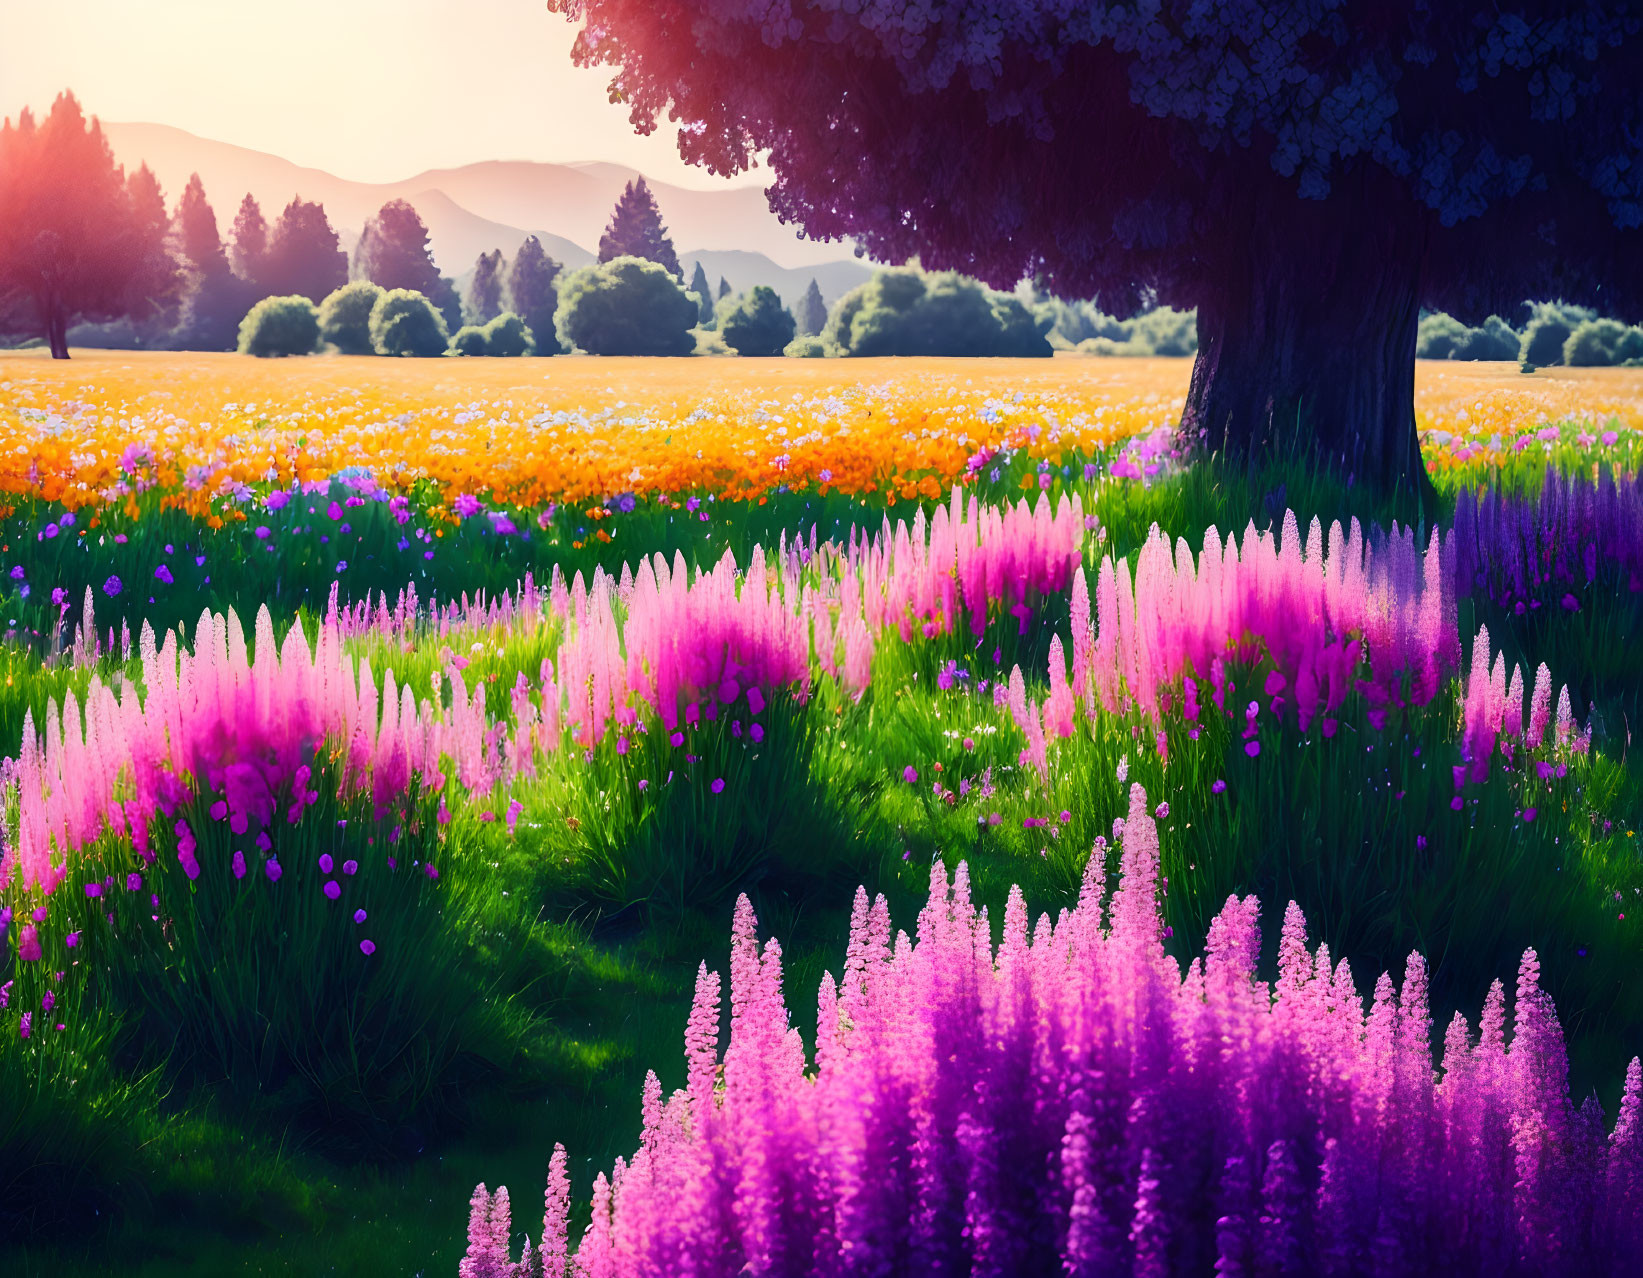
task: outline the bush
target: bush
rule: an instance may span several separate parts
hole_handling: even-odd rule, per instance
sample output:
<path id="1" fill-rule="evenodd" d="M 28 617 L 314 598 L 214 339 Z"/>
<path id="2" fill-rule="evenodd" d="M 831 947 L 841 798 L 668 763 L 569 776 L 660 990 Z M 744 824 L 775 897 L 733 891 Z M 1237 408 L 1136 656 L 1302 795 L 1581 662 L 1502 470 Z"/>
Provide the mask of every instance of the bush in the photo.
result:
<path id="1" fill-rule="evenodd" d="M 1417 357 L 1427 359 L 1486 360 L 1505 361 L 1519 359 L 1520 335 L 1498 316 L 1491 315 L 1480 328 L 1472 328 L 1444 312 L 1434 312 L 1420 319 L 1417 335 Z"/>
<path id="2" fill-rule="evenodd" d="M 886 269 L 842 297 L 822 336 L 832 347 L 847 355 L 1018 356 L 1049 356 L 1053 350 L 1044 335 L 1054 321 L 1049 315 L 1033 315 L 1015 296 L 993 293 L 976 281 L 952 272 L 928 274 L 912 267 Z"/>
<path id="3" fill-rule="evenodd" d="M 1605 318 L 1584 321 L 1571 332 L 1563 347 L 1563 362 L 1572 366 L 1612 366 L 1643 355 L 1643 329 L 1625 325 L 1615 320 Z"/>
<path id="4" fill-rule="evenodd" d="M 735 354 L 725 343 L 721 334 L 714 327 L 710 326 L 699 326 L 691 331 L 694 344 L 693 354 L 697 356 L 731 356 Z"/>
<path id="5" fill-rule="evenodd" d="M 451 339 L 449 353 L 460 356 L 484 356 L 488 354 L 487 341 L 483 326 L 467 325 L 460 329 Z"/>
<path id="6" fill-rule="evenodd" d="M 696 347 L 691 331 L 699 321 L 699 306 L 665 267 L 645 259 L 625 255 L 572 272 L 560 290 L 556 326 L 560 341 L 598 355 L 689 355 Z"/>
<path id="7" fill-rule="evenodd" d="M 795 337 L 796 320 L 784 307 L 774 290 L 764 285 L 757 285 L 727 308 L 717 327 L 727 345 L 743 356 L 778 356 Z"/>
<path id="8" fill-rule="evenodd" d="M 242 321 L 239 329 L 238 352 L 261 357 L 311 354 L 318 345 L 320 333 L 318 313 L 310 299 L 299 295 L 267 297 L 255 304 Z"/>
<path id="9" fill-rule="evenodd" d="M 519 315 L 505 311 L 492 318 L 482 330 L 484 336 L 487 354 L 497 357 L 518 357 L 533 353 L 535 347 L 534 334 Z"/>
<path id="10" fill-rule="evenodd" d="M 1522 362 L 1536 366 L 1555 365 L 1563 362 L 1564 347 L 1575 328 L 1584 322 L 1596 318 L 1595 312 L 1585 307 L 1570 306 L 1560 302 L 1541 302 L 1531 304 L 1531 316 L 1524 330 L 1518 355 Z"/>
<path id="11" fill-rule="evenodd" d="M 817 335 L 802 335 L 797 337 L 784 348 L 783 354 L 791 358 L 821 358 L 836 353 L 829 348 L 825 340 Z"/>
<path id="12" fill-rule="evenodd" d="M 373 348 L 380 355 L 431 357 L 445 354 L 449 344 L 449 334 L 444 320 L 425 295 L 412 290 L 396 289 L 382 293 L 371 310 L 369 329 Z"/>
<path id="13" fill-rule="evenodd" d="M 333 346 L 342 354 L 367 355 L 375 353 L 370 330 L 370 318 L 376 302 L 383 296 L 383 289 L 369 281 L 356 281 L 345 285 L 329 294 L 320 305 L 318 316 L 321 340 Z"/>

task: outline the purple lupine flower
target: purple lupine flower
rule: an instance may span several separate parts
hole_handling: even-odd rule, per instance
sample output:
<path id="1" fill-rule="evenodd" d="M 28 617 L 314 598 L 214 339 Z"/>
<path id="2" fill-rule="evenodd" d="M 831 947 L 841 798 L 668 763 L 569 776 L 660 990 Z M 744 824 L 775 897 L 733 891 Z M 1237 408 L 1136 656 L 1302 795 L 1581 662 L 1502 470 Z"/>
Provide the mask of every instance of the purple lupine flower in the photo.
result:
<path id="1" fill-rule="evenodd" d="M 123 588 L 121 580 L 117 575 L 110 575 L 105 581 L 102 588 L 104 593 L 111 598 L 120 594 Z"/>

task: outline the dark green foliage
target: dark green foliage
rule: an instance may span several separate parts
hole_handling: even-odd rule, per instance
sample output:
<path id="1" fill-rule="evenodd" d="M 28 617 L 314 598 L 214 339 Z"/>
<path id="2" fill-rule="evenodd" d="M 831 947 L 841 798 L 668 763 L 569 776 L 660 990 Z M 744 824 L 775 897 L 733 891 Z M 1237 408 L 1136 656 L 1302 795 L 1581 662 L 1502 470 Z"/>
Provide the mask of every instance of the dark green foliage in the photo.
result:
<path id="1" fill-rule="evenodd" d="M 1498 316 L 1492 315 L 1479 328 L 1472 328 L 1441 311 L 1422 316 L 1417 332 L 1417 358 L 1431 359 L 1484 360 L 1507 361 L 1519 359 L 1521 336 Z"/>
<path id="2" fill-rule="evenodd" d="M 487 343 L 483 327 L 478 325 L 467 325 L 458 330 L 451 338 L 449 348 L 451 354 L 461 356 L 484 356 L 488 354 Z"/>
<path id="3" fill-rule="evenodd" d="M 203 350 L 232 350 L 236 347 L 239 324 L 256 296 L 254 286 L 230 272 L 225 263 L 206 274 L 189 274 L 178 322 L 169 343 L 176 349 Z"/>
<path id="4" fill-rule="evenodd" d="M 834 354 L 824 339 L 818 336 L 804 335 L 796 337 L 782 352 L 791 358 L 819 358 Z"/>
<path id="5" fill-rule="evenodd" d="M 783 306 L 775 290 L 760 284 L 725 308 L 718 321 L 718 329 L 725 343 L 739 355 L 752 356 L 771 356 L 781 354 L 785 346 L 794 339 L 796 325 L 794 318 Z"/>
<path id="6" fill-rule="evenodd" d="M 505 311 L 484 325 L 468 325 L 459 330 L 451 339 L 450 352 L 455 355 L 516 357 L 531 353 L 533 346 L 532 335 L 519 316 Z"/>
<path id="7" fill-rule="evenodd" d="M 1563 362 L 1572 366 L 1606 366 L 1619 364 L 1643 356 L 1643 328 L 1625 325 L 1611 319 L 1601 318 L 1583 322 L 1573 329 L 1563 347 Z"/>
<path id="8" fill-rule="evenodd" d="M 716 300 L 721 300 L 732 295 L 732 289 L 725 277 L 721 276 L 718 286 Z"/>
<path id="9" fill-rule="evenodd" d="M 538 238 L 534 235 L 527 237 L 516 254 L 508 273 L 507 294 L 509 308 L 520 316 L 534 337 L 536 355 L 551 355 L 559 352 L 554 323 L 558 303 L 556 280 L 561 269 L 559 264 L 546 255 Z"/>
<path id="10" fill-rule="evenodd" d="M 1049 322 L 1031 315 L 1016 297 L 992 292 L 975 281 L 949 271 L 927 275 L 913 267 L 881 270 L 871 280 L 846 294 L 829 318 L 824 337 L 844 355 L 1049 356 L 1053 351 L 1044 335 Z"/>
<path id="11" fill-rule="evenodd" d="M 500 357 L 516 357 L 531 354 L 534 349 L 534 335 L 519 315 L 511 312 L 504 312 L 492 318 L 483 328 L 487 354 Z"/>
<path id="12" fill-rule="evenodd" d="M 375 353 L 370 328 L 371 315 L 376 302 L 383 296 L 383 289 L 369 281 L 357 280 L 347 284 L 329 294 L 319 308 L 320 341 L 334 345 L 341 354 L 362 355 Z"/>
<path id="13" fill-rule="evenodd" d="M 463 306 L 463 318 L 468 324 L 484 325 L 501 313 L 504 278 L 502 253 L 499 249 L 478 255 Z"/>
<path id="14" fill-rule="evenodd" d="M 691 330 L 699 315 L 697 303 L 664 267 L 641 258 L 626 256 L 571 272 L 561 289 L 556 324 L 560 343 L 603 355 L 686 355 L 695 348 Z"/>
<path id="15" fill-rule="evenodd" d="M 318 313 L 314 305 L 305 295 L 269 296 L 258 302 L 245 316 L 239 328 L 237 349 L 240 353 L 261 356 L 309 355 L 317 347 L 320 335 Z"/>
<path id="16" fill-rule="evenodd" d="M 809 336 L 819 336 L 825 327 L 827 316 L 827 309 L 817 281 L 813 276 L 802 299 L 796 316 L 799 334 Z"/>
<path id="17" fill-rule="evenodd" d="M 297 198 L 289 204 L 274 225 L 262 267 L 261 286 L 273 294 L 304 296 L 316 304 L 348 279 L 348 261 L 321 205 Z"/>
<path id="18" fill-rule="evenodd" d="M 1596 312 L 1586 307 L 1567 305 L 1561 302 L 1540 302 L 1530 304 L 1530 317 L 1523 331 L 1519 354 L 1520 361 L 1537 366 L 1562 364 L 1564 347 L 1575 328 L 1585 322 L 1596 318 Z"/>
<path id="19" fill-rule="evenodd" d="M 674 247 L 664 225 L 654 196 L 642 176 L 627 184 L 615 207 L 613 214 L 599 245 L 598 260 L 602 265 L 624 256 L 639 257 L 659 264 L 681 282 L 683 277 Z"/>
<path id="20" fill-rule="evenodd" d="M 444 320 L 425 296 L 412 290 L 395 289 L 384 292 L 376 301 L 370 314 L 369 329 L 373 349 L 380 355 L 431 357 L 444 354 L 449 344 L 448 331 Z"/>

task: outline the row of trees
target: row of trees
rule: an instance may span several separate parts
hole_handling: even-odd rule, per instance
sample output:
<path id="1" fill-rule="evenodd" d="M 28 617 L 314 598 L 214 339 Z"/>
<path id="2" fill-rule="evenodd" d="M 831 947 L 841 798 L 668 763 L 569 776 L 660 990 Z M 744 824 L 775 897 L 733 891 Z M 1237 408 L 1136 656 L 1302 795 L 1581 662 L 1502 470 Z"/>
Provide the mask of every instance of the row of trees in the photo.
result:
<path id="1" fill-rule="evenodd" d="M 1420 358 L 1474 360 L 1519 360 L 1527 367 L 1562 364 L 1576 366 L 1643 365 L 1643 328 L 1600 316 L 1594 309 L 1555 301 L 1527 303 L 1528 318 L 1521 330 L 1514 328 L 1498 315 L 1491 315 L 1475 329 L 1441 311 L 1422 316 L 1418 331 L 1417 354 Z"/>

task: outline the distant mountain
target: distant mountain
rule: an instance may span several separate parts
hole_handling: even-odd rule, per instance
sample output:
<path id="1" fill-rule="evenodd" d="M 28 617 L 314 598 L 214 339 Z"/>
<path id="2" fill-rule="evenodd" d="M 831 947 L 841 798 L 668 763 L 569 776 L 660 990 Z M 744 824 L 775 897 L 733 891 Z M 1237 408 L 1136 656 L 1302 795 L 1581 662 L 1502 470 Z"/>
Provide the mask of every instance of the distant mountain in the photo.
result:
<path id="1" fill-rule="evenodd" d="M 116 158 L 130 169 L 145 161 L 156 174 L 168 200 L 174 202 L 194 171 L 199 173 L 225 236 L 244 193 L 254 194 L 270 224 L 294 195 L 321 202 L 350 252 L 368 218 L 390 199 L 403 197 L 417 208 L 429 230 L 431 251 L 442 272 L 455 277 L 466 275 L 478 253 L 498 248 L 511 257 L 530 228 L 552 256 L 570 268 L 589 262 L 622 187 L 639 173 L 624 166 L 604 163 L 558 164 L 518 161 L 485 162 L 428 172 L 394 183 L 357 183 L 271 155 L 152 123 L 103 123 Z M 771 213 L 761 189 L 749 186 L 699 191 L 650 181 L 674 243 L 705 246 L 680 256 L 688 275 L 691 261 L 700 259 L 714 286 L 722 274 L 737 290 L 769 283 L 790 306 L 796 304 L 813 275 L 829 301 L 869 276 L 871 266 L 850 256 L 850 246 L 804 240 Z"/>

